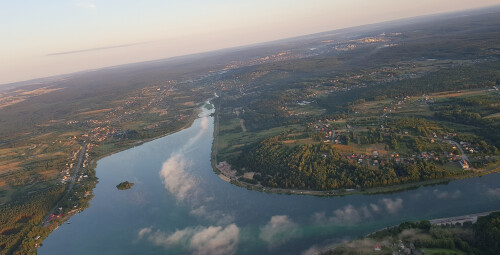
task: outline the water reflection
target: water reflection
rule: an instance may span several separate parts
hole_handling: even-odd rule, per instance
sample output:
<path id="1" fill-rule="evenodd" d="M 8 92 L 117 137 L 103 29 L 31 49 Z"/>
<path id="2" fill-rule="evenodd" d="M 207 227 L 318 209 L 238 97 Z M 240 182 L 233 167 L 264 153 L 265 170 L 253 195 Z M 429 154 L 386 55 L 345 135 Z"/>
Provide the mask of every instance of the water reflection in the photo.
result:
<path id="1" fill-rule="evenodd" d="M 169 233 L 164 232 L 159 229 L 155 230 L 151 227 L 141 229 L 138 233 L 139 239 L 147 239 L 155 245 L 164 247 L 167 249 L 178 249 L 191 252 L 198 255 L 225 254 L 233 254 L 237 251 L 239 236 L 239 227 L 234 223 L 234 216 L 220 210 L 211 209 L 210 204 L 216 197 L 207 195 L 203 190 L 204 184 L 202 179 L 190 173 L 195 165 L 192 160 L 186 158 L 186 153 L 190 153 L 196 146 L 197 142 L 209 131 L 209 119 L 206 112 L 201 118 L 198 132 L 188 140 L 182 148 L 172 153 L 170 157 L 163 163 L 160 174 L 165 187 L 179 202 L 191 208 L 190 214 L 217 224 L 216 226 L 203 227 L 205 226 L 189 227 Z"/>
<path id="2" fill-rule="evenodd" d="M 150 228 L 143 228 L 138 232 L 139 239 L 146 239 L 158 246 L 162 246 L 167 249 L 177 248 L 187 250 L 197 255 L 209 255 L 234 254 L 237 248 L 239 237 L 239 229 L 235 224 L 231 224 L 225 227 L 218 226 L 200 227 L 190 227 L 168 234 L 161 231 Z"/>
<path id="3" fill-rule="evenodd" d="M 174 134 L 100 160 L 96 169 L 99 179 L 90 208 L 72 218 L 72 225 L 65 224 L 51 234 L 39 250 L 39 254 L 198 254 L 312 254 L 332 244 L 355 238 L 381 228 L 397 224 L 404 221 L 455 216 L 500 209 L 500 174 L 492 174 L 487 177 L 453 181 L 446 185 L 427 186 L 392 194 L 364 195 L 354 195 L 342 197 L 322 197 L 270 194 L 247 190 L 222 181 L 214 174 L 210 164 L 213 127 L 213 118 L 209 116 L 210 111 L 205 110 L 199 119 L 189 128 Z M 136 183 L 132 189 L 119 192 L 115 186 L 124 179 Z"/>

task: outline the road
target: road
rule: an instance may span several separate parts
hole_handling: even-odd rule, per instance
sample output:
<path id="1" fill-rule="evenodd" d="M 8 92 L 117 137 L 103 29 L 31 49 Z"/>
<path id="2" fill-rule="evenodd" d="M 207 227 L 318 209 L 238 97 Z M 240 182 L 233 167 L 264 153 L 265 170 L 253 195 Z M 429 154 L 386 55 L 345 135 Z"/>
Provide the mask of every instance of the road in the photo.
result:
<path id="1" fill-rule="evenodd" d="M 58 207 L 62 199 L 65 199 L 67 196 L 72 190 L 76 181 L 77 176 L 79 175 L 80 169 L 82 165 L 83 158 L 85 154 L 88 144 L 85 144 L 82 148 L 79 157 L 75 170 L 71 179 L 71 182 L 67 189 L 66 193 L 65 194 L 61 199 L 49 212 L 41 223 L 41 224 L 45 226 L 48 222 L 48 220 L 50 217 Z"/>
<path id="2" fill-rule="evenodd" d="M 71 180 L 70 186 L 69 186 L 67 191 L 66 194 L 67 195 L 70 193 L 73 187 L 77 177 L 80 171 L 80 168 L 82 165 L 83 158 L 85 154 L 88 144 L 85 144 L 82 148 L 82 150 L 81 150 L 77 165 Z"/>
<path id="3" fill-rule="evenodd" d="M 478 217 L 486 216 L 495 211 L 491 211 L 489 212 L 480 213 L 474 214 L 466 215 L 454 217 L 430 220 L 431 225 L 439 225 L 454 224 L 458 223 L 462 224 L 465 222 L 469 221 L 473 223 L 477 222 Z"/>
<path id="4" fill-rule="evenodd" d="M 486 216 L 497 211 L 487 211 L 489 212 L 484 212 L 480 213 L 465 215 L 458 216 L 445 218 L 433 219 L 429 220 L 429 222 L 433 225 L 439 225 L 454 224 L 458 223 L 462 224 L 465 222 L 469 221 L 473 223 L 477 222 L 478 217 L 481 217 Z M 377 230 L 366 235 L 365 237 L 369 237 L 369 236 L 378 232 L 396 227 L 400 225 L 401 224 L 397 224 L 397 225 L 390 226 L 382 229 Z"/>
<path id="5" fill-rule="evenodd" d="M 240 124 L 243 132 L 247 132 L 247 130 L 245 126 L 244 121 L 243 119 L 240 119 Z"/>
<path id="6" fill-rule="evenodd" d="M 462 159 L 464 159 L 468 162 L 470 162 L 469 159 L 463 150 L 460 144 L 454 141 L 450 140 L 445 140 L 448 142 L 453 145 L 454 145 L 460 150 L 462 155 Z"/>

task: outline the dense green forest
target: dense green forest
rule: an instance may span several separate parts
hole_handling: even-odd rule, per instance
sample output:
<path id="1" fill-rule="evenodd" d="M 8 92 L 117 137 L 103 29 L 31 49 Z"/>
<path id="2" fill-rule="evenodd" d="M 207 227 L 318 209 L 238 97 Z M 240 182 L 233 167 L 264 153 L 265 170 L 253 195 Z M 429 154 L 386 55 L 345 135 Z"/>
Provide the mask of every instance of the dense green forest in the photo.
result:
<path id="1" fill-rule="evenodd" d="M 59 185 L 35 193 L 24 197 L 13 203 L 4 205 L 0 207 L 0 254 L 11 254 L 16 250 L 22 254 L 34 253 L 34 238 L 39 235 L 46 235 L 51 231 L 46 228 L 42 228 L 39 224 L 49 211 L 54 204 L 58 201 L 63 194 L 65 186 Z"/>
<path id="2" fill-rule="evenodd" d="M 432 162 L 417 160 L 411 164 L 398 164 L 392 160 L 383 161 L 377 166 L 361 165 L 356 161 L 349 160 L 338 152 L 331 144 L 309 144 L 297 146 L 292 148 L 284 146 L 280 143 L 280 137 L 276 136 L 262 142 L 255 148 L 251 148 L 248 153 L 243 153 L 237 161 L 240 167 L 246 167 L 246 171 L 255 171 L 260 173 L 253 178 L 257 181 L 261 181 L 264 186 L 286 188 L 321 190 L 325 190 L 345 188 L 366 188 L 447 177 L 448 176 L 460 174 L 460 172 L 454 172 L 446 171 L 441 165 Z"/>

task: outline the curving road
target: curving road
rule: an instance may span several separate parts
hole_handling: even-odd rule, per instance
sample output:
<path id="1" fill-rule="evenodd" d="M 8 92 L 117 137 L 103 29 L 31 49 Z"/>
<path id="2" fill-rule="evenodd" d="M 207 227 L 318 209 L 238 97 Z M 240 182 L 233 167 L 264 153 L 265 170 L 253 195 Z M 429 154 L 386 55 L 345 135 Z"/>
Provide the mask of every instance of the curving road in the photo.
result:
<path id="1" fill-rule="evenodd" d="M 454 141 L 450 140 L 445 140 L 448 142 L 453 145 L 454 145 L 460 150 L 462 155 L 462 159 L 464 159 L 468 162 L 470 162 L 469 159 L 463 150 L 460 144 Z"/>

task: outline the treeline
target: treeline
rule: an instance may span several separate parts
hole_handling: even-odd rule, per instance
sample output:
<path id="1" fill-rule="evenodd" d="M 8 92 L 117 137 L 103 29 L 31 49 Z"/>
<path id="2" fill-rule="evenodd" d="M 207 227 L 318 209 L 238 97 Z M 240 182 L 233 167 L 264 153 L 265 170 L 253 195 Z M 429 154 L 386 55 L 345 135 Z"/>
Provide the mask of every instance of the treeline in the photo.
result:
<path id="1" fill-rule="evenodd" d="M 286 188 L 321 190 L 348 188 L 366 188 L 447 177 L 458 173 L 451 173 L 435 163 L 417 160 L 410 164 L 399 164 L 392 161 L 385 161 L 376 167 L 358 164 L 356 160 L 352 162 L 336 151 L 332 145 L 323 143 L 317 144 L 309 144 L 292 147 L 282 146 L 279 135 L 266 140 L 242 153 L 238 159 L 231 163 L 238 168 L 244 168 L 248 171 L 258 172 L 253 178 L 261 182 L 264 186 Z"/>
<path id="2" fill-rule="evenodd" d="M 442 119 L 454 122 L 457 122 L 476 126 L 479 125 L 488 125 L 494 123 L 493 119 L 486 119 L 482 117 L 499 111 L 500 107 L 497 106 L 498 102 L 492 102 L 489 100 L 484 100 L 477 99 L 473 100 L 455 99 L 451 99 L 445 103 L 432 107 L 432 110 L 435 111 L 435 115 L 438 119 Z M 496 101 L 500 100 L 500 97 L 495 97 Z M 494 105 L 494 107 L 486 107 L 489 105 Z"/>
<path id="3" fill-rule="evenodd" d="M 475 236 L 475 245 L 481 253 L 477 254 L 497 254 L 500 250 L 500 212 L 494 212 L 489 215 L 484 217 L 480 217 L 477 222 L 474 226 Z"/>
<path id="4" fill-rule="evenodd" d="M 44 230 L 48 234 L 49 230 L 45 228 L 36 228 L 43 218 L 60 198 L 64 191 L 64 185 L 56 185 L 42 191 L 38 191 L 15 202 L 8 203 L 0 207 L 0 254 L 16 254 L 17 251 L 20 254 L 34 254 L 34 237 L 38 235 L 42 235 Z"/>
<path id="5" fill-rule="evenodd" d="M 496 71 L 500 69 L 500 61 L 496 61 L 482 63 L 470 66 L 462 66 L 451 69 L 441 70 L 437 72 L 430 73 L 422 77 L 413 79 L 407 79 L 359 88 L 355 88 L 348 91 L 335 93 L 318 100 L 319 104 L 327 109 L 331 112 L 348 111 L 348 104 L 361 99 L 371 101 L 387 97 L 408 96 L 414 96 L 445 91 L 452 91 L 490 87 L 500 84 L 500 74 Z"/>
<path id="6" fill-rule="evenodd" d="M 445 102 L 432 107 L 432 110 L 435 111 L 434 117 L 439 120 L 445 120 L 451 122 L 470 125 L 476 127 L 474 131 L 475 134 L 484 138 L 490 142 L 493 146 L 500 147 L 500 134 L 498 130 L 500 127 L 500 123 L 497 118 L 485 118 L 489 115 L 500 112 L 500 106 L 498 103 L 500 100 L 500 96 L 493 94 L 490 95 L 469 97 L 467 98 L 459 98 L 451 99 Z M 490 151 L 495 151 L 495 149 L 491 147 Z"/>

